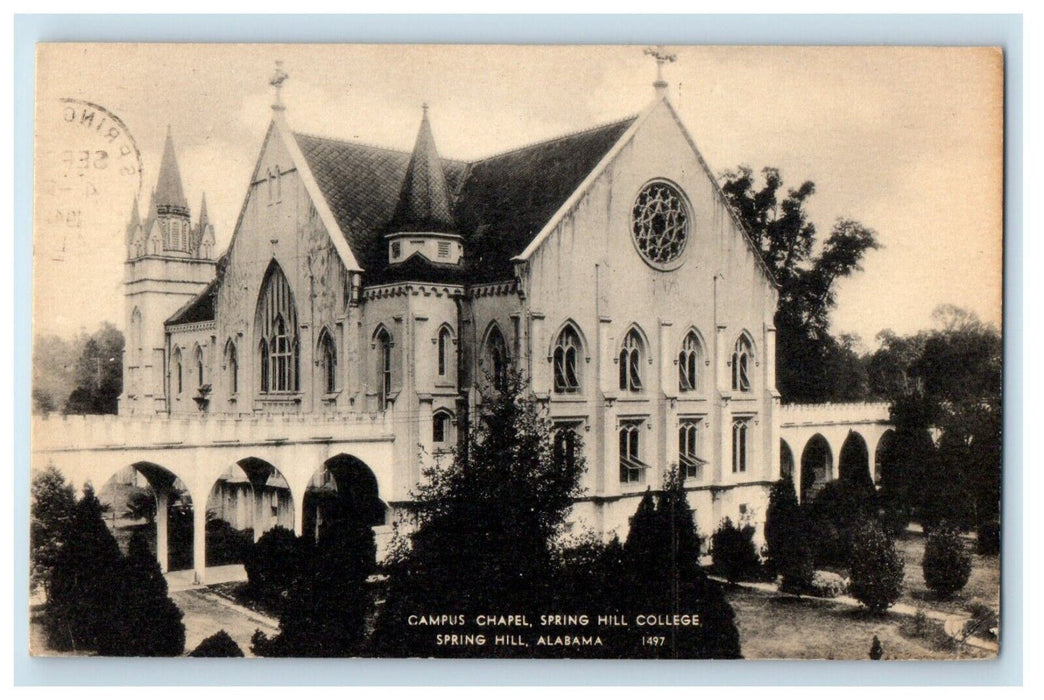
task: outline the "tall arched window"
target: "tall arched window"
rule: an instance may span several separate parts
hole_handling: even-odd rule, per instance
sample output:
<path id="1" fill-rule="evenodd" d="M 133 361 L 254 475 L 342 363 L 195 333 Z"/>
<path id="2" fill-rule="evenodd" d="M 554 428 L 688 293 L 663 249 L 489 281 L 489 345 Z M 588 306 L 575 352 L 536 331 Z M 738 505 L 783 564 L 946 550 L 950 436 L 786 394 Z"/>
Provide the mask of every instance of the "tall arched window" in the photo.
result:
<path id="1" fill-rule="evenodd" d="M 392 389 L 392 339 L 390 333 L 382 326 L 377 332 L 374 338 L 374 344 L 376 352 L 376 377 L 378 384 L 378 409 L 384 411 L 389 405 Z"/>
<path id="2" fill-rule="evenodd" d="M 171 375 L 173 388 L 176 395 L 180 395 L 183 391 L 183 380 L 182 357 L 180 348 L 175 347 L 171 355 Z"/>
<path id="3" fill-rule="evenodd" d="M 487 335 L 485 350 L 486 371 L 493 386 L 500 390 L 505 390 L 507 382 L 507 376 L 508 358 L 505 340 L 498 326 L 493 325 Z"/>
<path id="4" fill-rule="evenodd" d="M 439 410 L 434 413 L 432 420 L 432 439 L 436 449 L 445 449 L 453 440 L 453 419 L 452 414 L 445 410 Z"/>
<path id="5" fill-rule="evenodd" d="M 744 332 L 737 340 L 732 357 L 732 387 L 733 391 L 749 392 L 751 388 L 751 371 L 753 363 L 753 345 L 748 335 Z"/>
<path id="6" fill-rule="evenodd" d="M 328 393 L 333 393 L 337 391 L 337 356 L 336 347 L 331 335 L 325 327 L 321 332 L 318 343 L 318 354 L 322 371 L 324 392 Z"/>
<path id="7" fill-rule="evenodd" d="M 553 353 L 554 377 L 554 388 L 556 392 L 571 392 L 578 391 L 580 387 L 578 367 L 578 363 L 581 346 L 580 339 L 576 331 L 571 325 L 567 325 L 559 334 Z"/>
<path id="8" fill-rule="evenodd" d="M 272 260 L 260 292 L 255 320 L 255 333 L 259 334 L 258 340 L 261 389 L 262 393 L 283 393 L 299 391 L 299 348 L 296 309 L 291 288 L 278 263 Z"/>
<path id="9" fill-rule="evenodd" d="M 644 348 L 640 335 L 633 329 L 626 335 L 618 358 L 619 366 L 619 389 L 627 391 L 638 391 L 642 390 L 641 371 L 641 364 Z"/>
<path id="10" fill-rule="evenodd" d="M 227 370 L 228 382 L 228 390 L 229 396 L 234 396 L 238 394 L 238 356 L 236 346 L 230 338 L 226 343 L 225 354 L 225 366 Z"/>
<path id="11" fill-rule="evenodd" d="M 204 361 L 203 352 L 200 346 L 197 345 L 194 350 L 193 357 L 196 368 L 197 387 L 203 386 L 204 382 Z"/>
<path id="12" fill-rule="evenodd" d="M 438 371 L 439 378 L 446 378 L 451 374 L 453 362 L 453 343 L 452 334 L 448 327 L 443 326 L 440 330 L 437 337 Z"/>
<path id="13" fill-rule="evenodd" d="M 702 348 L 698 337 L 694 331 L 690 331 L 685 338 L 678 356 L 679 376 L 679 391 L 698 391 L 700 374 L 699 367 L 702 357 Z"/>
<path id="14" fill-rule="evenodd" d="M 750 424 L 750 419 L 746 418 L 739 418 L 733 421 L 732 444 L 733 456 L 732 471 L 735 473 L 741 473 L 747 470 L 748 444 Z"/>

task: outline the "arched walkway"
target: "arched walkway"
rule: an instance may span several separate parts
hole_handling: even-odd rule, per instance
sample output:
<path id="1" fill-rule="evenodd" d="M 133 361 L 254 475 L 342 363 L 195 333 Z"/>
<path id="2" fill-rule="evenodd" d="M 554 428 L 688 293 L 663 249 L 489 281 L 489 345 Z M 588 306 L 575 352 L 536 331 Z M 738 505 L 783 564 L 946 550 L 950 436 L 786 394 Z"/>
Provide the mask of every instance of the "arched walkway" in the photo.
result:
<path id="1" fill-rule="evenodd" d="M 833 476 L 833 455 L 829 443 L 821 434 L 817 433 L 807 442 L 802 453 L 800 475 L 800 497 L 802 501 L 811 500 L 815 495 Z"/>
<path id="2" fill-rule="evenodd" d="M 862 485 L 873 486 L 873 481 L 870 470 L 869 453 L 865 439 L 858 433 L 850 430 L 842 446 L 839 457 L 839 472 L 840 478 Z"/>
<path id="3" fill-rule="evenodd" d="M 99 492 L 99 499 L 108 509 L 106 521 L 124 552 L 135 530 L 145 530 L 150 534 L 154 552 L 163 572 L 194 569 L 194 511 L 192 498 L 186 485 L 172 471 L 154 463 L 138 462 L 118 471 L 105 482 Z"/>
<path id="4" fill-rule="evenodd" d="M 271 528 L 279 526 L 292 530 L 294 526 L 294 503 L 288 483 L 280 471 L 267 461 L 250 456 L 228 467 L 216 481 L 210 491 L 207 503 L 206 566 L 218 566 L 242 562 L 246 547 Z"/>
<path id="5" fill-rule="evenodd" d="M 885 476 L 886 472 L 891 473 L 890 471 L 896 465 L 897 457 L 895 451 L 897 444 L 896 434 L 894 430 L 890 429 L 883 433 L 876 446 L 874 454 L 874 469 L 873 476 L 875 484 L 880 485 Z"/>
<path id="6" fill-rule="evenodd" d="M 350 455 L 340 454 L 327 460 L 312 476 L 303 500 L 303 532 L 318 540 L 325 528 L 361 524 L 372 527 L 386 524 L 387 506 L 379 497 L 377 478 L 373 472 L 364 462 Z"/>

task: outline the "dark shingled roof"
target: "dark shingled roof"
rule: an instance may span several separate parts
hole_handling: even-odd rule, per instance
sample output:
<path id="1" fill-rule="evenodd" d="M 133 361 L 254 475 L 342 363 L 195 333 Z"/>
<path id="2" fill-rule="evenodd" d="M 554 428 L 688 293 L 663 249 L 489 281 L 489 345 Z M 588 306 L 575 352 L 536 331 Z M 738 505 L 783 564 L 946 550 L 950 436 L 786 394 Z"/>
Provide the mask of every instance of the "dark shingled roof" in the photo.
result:
<path id="1" fill-rule="evenodd" d="M 636 119 L 632 117 L 622 121 L 546 141 L 469 163 L 442 158 L 448 188 L 454 193 L 453 214 L 464 241 L 466 280 L 480 282 L 508 279 L 512 274 L 511 259 L 522 251 Z M 295 133 L 299 145 L 354 255 L 366 272 L 366 284 L 386 279 L 387 251 L 383 239 L 399 201 L 411 153 Z"/>
<path id="2" fill-rule="evenodd" d="M 478 283 L 511 279 L 513 274 L 511 258 L 519 255 L 637 118 L 631 118 L 470 162 L 441 158 L 446 187 L 452 195 L 452 217 L 464 243 L 465 261 L 463 266 L 439 264 L 417 255 L 390 266 L 384 237 L 412 187 L 405 179 L 413 153 L 298 133 L 293 134 L 353 254 L 365 272 L 364 284 L 416 281 L 443 283 Z M 216 279 L 196 298 L 167 321 L 168 326 L 214 319 L 214 299 L 224 271 L 225 259 L 220 260 Z M 433 140 L 426 142 L 423 123 L 417 142 L 429 157 L 435 150 Z M 408 208 L 398 224 L 418 224 L 416 213 Z M 436 218 L 436 231 L 446 229 L 444 212 Z M 416 183 L 428 187 L 430 172 Z"/>
<path id="3" fill-rule="evenodd" d="M 401 188 L 399 201 L 388 227 L 388 232 L 435 232 L 446 233 L 457 232 L 443 166 L 438 154 L 425 107 L 424 115 Z"/>
<path id="4" fill-rule="evenodd" d="M 214 279 L 204 289 L 198 296 L 182 307 L 172 316 L 164 324 L 169 326 L 201 322 L 214 320 L 217 293 L 224 276 L 227 265 L 227 258 L 223 256 L 217 261 L 217 272 Z"/>

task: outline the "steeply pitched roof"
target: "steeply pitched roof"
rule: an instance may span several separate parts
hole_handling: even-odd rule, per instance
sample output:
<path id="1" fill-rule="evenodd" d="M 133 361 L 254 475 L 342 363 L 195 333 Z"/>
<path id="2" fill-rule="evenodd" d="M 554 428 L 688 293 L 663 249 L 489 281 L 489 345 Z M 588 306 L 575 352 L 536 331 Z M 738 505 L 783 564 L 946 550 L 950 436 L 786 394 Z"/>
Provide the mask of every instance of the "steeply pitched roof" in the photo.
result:
<path id="1" fill-rule="evenodd" d="M 215 320 L 216 297 L 225 273 L 227 265 L 227 258 L 223 255 L 217 262 L 217 272 L 214 279 L 193 299 L 183 306 L 163 324 L 169 326 L 209 321 Z"/>
<path id="2" fill-rule="evenodd" d="M 435 144 L 425 104 L 424 113 L 413 151 L 408 164 L 396 208 L 388 227 L 390 232 L 456 232 L 444 169 Z"/>
<path id="3" fill-rule="evenodd" d="M 469 163 L 442 159 L 446 183 L 453 196 L 453 217 L 464 240 L 466 260 L 464 277 L 473 283 L 504 279 L 512 274 L 511 258 L 520 253 L 634 121 L 635 117 L 532 145 Z M 296 133 L 296 140 L 356 258 L 366 271 L 368 283 L 402 277 L 388 269 L 387 251 L 382 237 L 397 210 L 411 154 L 404 152 Z"/>
<path id="4" fill-rule="evenodd" d="M 168 127 L 155 195 L 156 206 L 176 208 L 180 212 L 188 213 L 188 204 L 184 192 L 175 153 L 171 131 L 169 125 Z"/>

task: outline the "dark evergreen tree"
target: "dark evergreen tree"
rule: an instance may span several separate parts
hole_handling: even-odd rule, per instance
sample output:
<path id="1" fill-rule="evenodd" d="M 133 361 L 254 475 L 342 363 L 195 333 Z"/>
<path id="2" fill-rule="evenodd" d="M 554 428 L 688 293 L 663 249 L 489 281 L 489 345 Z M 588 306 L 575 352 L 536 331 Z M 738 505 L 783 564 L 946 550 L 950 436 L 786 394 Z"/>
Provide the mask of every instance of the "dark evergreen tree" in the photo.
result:
<path id="1" fill-rule="evenodd" d="M 431 628 L 407 625 L 408 616 L 444 612 L 462 615 L 469 624 L 452 628 L 457 633 L 488 633 L 490 629 L 473 626 L 474 617 L 481 613 L 526 614 L 531 621 L 549 610 L 559 553 L 555 545 L 564 520 L 580 490 L 579 480 L 585 466 L 578 447 L 569 458 L 554 449 L 551 423 L 529 392 L 527 381 L 519 372 L 509 371 L 499 389 L 490 389 L 483 395 L 476 423 L 448 467 L 428 469 L 417 493 L 417 526 L 406 544 L 389 563 L 389 593 L 376 625 L 373 648 L 381 656 L 533 655 L 524 648 L 504 646 L 437 646 Z"/>
<path id="2" fill-rule="evenodd" d="M 247 594 L 279 612 L 287 599 L 291 587 L 302 573 L 307 557 L 307 543 L 296 537 L 292 531 L 282 526 L 275 526 L 267 531 L 251 546 L 246 549 L 243 561 L 248 579 Z"/>
<path id="3" fill-rule="evenodd" d="M 841 567 L 846 566 L 851 556 L 853 538 L 857 530 L 868 520 L 877 517 L 876 496 L 873 487 L 853 480 L 840 479 L 825 484 L 813 501 L 803 508 L 811 535 L 815 564 Z"/>
<path id="4" fill-rule="evenodd" d="M 872 641 L 869 653 L 869 658 L 872 660 L 880 660 L 883 656 L 883 647 L 877 635 L 873 635 Z"/>
<path id="5" fill-rule="evenodd" d="M 306 557 L 289 589 L 286 603 L 280 618 L 280 633 L 271 639 L 258 630 L 252 640 L 252 651 L 259 656 L 280 657 L 343 657 L 359 655 L 367 632 L 366 625 L 373 602 L 366 580 L 376 567 L 376 549 L 373 529 L 365 523 L 344 523 L 343 527 L 325 528 L 316 546 L 308 547 L 307 538 L 301 538 Z"/>
<path id="6" fill-rule="evenodd" d="M 753 540 L 755 529 L 751 524 L 740 527 L 733 524 L 730 518 L 725 518 L 711 537 L 711 552 L 714 569 L 730 583 L 757 578 L 760 562 Z"/>
<path id="7" fill-rule="evenodd" d="M 872 613 L 881 614 L 897 601 L 902 591 L 904 571 L 904 561 L 896 550 L 892 540 L 879 524 L 874 521 L 866 521 L 856 530 L 853 542 L 850 566 L 850 593 Z"/>
<path id="8" fill-rule="evenodd" d="M 120 633 L 106 640 L 107 644 L 98 647 L 99 653 L 110 656 L 179 656 L 184 652 L 185 628 L 182 622 L 183 613 L 168 595 L 168 587 L 156 559 L 152 554 L 143 533 L 138 529 L 132 536 L 124 563 L 117 604 L 117 616 L 113 623 Z"/>
<path id="9" fill-rule="evenodd" d="M 927 586 L 941 597 L 948 598 L 965 586 L 969 579 L 972 567 L 972 559 L 967 550 L 959 529 L 947 523 L 942 523 L 929 531 L 926 542 L 922 562 L 922 571 Z"/>
<path id="10" fill-rule="evenodd" d="M 87 484 L 75 509 L 72 521 L 54 563 L 46 611 L 45 624 L 49 644 L 53 649 L 86 652 L 113 648 L 116 643 L 114 639 L 120 632 L 117 623 L 121 582 L 124 576 L 123 561 L 117 543 L 104 522 L 102 508 L 91 485 Z"/>
<path id="11" fill-rule="evenodd" d="M 244 657 L 244 652 L 223 628 L 203 641 L 187 656 L 205 658 L 223 658 Z"/>
<path id="12" fill-rule="evenodd" d="M 773 485 L 766 514 L 765 535 L 768 556 L 767 565 L 774 573 L 782 577 L 779 590 L 800 594 L 806 592 L 811 584 L 814 571 L 813 555 L 807 523 L 797 498 L 793 482 L 790 478 L 782 478 Z"/>
<path id="13" fill-rule="evenodd" d="M 31 489 L 30 553 L 31 557 L 30 582 L 33 587 L 41 586 L 46 596 L 50 598 L 50 580 L 60 551 L 68 535 L 76 508 L 76 501 L 73 488 L 52 464 L 32 477 Z"/>

